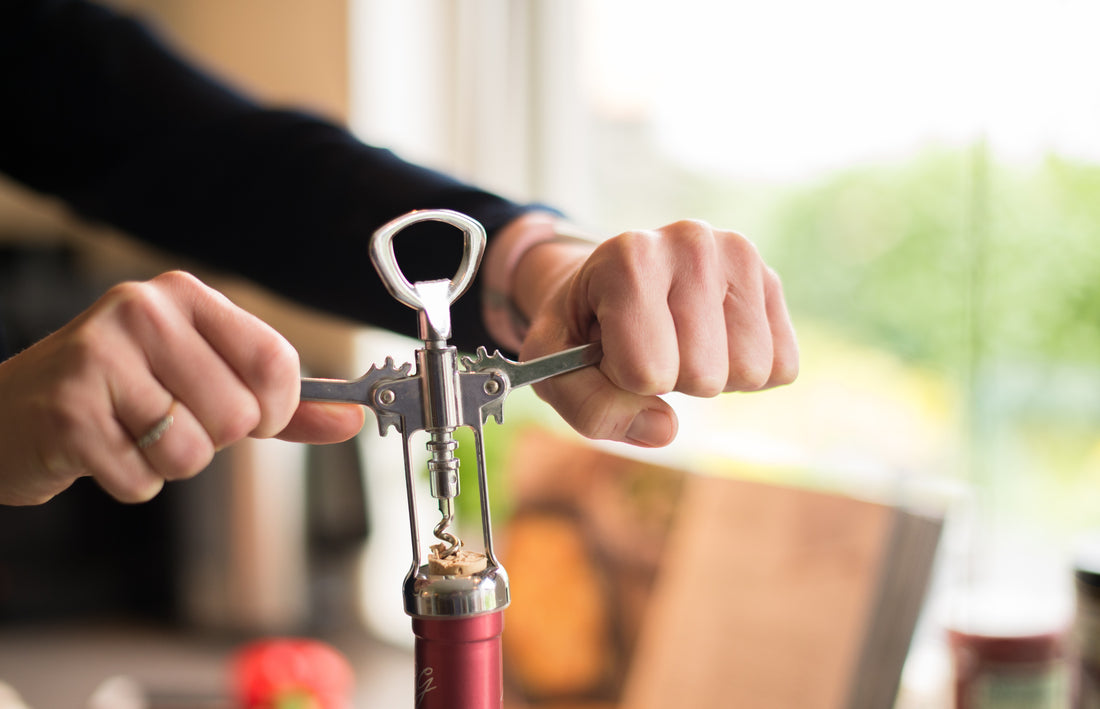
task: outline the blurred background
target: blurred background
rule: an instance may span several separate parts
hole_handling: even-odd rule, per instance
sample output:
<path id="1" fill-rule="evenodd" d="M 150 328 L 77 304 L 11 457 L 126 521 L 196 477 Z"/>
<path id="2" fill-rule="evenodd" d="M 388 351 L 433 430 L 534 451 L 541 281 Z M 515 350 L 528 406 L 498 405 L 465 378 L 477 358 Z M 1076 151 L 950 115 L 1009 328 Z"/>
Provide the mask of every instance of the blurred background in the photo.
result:
<path id="1" fill-rule="evenodd" d="M 1099 7 L 1085 0 L 936 0 L 910 5 L 859 0 L 714 3 L 706 0 L 327 0 L 312 3 L 196 0 L 120 0 L 116 4 L 140 13 L 198 61 L 263 99 L 312 107 L 350 125 L 365 141 L 391 147 L 406 158 L 461 175 L 513 198 L 549 201 L 598 235 L 657 226 L 688 215 L 747 234 L 782 277 L 802 348 L 802 372 L 796 385 L 778 391 L 694 401 L 673 397 L 683 420 L 678 443 L 647 458 L 676 466 L 902 504 L 939 506 L 949 517 L 932 586 L 902 686 L 915 706 L 947 683 L 947 654 L 940 631 L 979 607 L 1005 609 L 1002 619 L 1049 629 L 1067 621 L 1072 605 L 1072 563 L 1079 541 L 1100 523 L 1100 92 L 1097 84 Z M 353 377 L 401 344 L 299 311 L 243 284 L 219 282 L 295 338 L 315 374 Z M 124 273 L 156 272 L 156 256 L 135 250 L 118 235 L 93 234 L 15 190 L 0 212 L 15 243 L 77 244 L 96 286 Z M 270 572 L 302 576 L 320 537 L 349 550 L 378 529 L 384 508 L 404 509 L 370 484 L 377 441 L 362 441 L 322 465 L 352 469 L 343 482 L 366 502 L 338 516 L 322 505 L 348 497 L 316 492 L 313 520 L 348 520 L 281 543 L 302 551 L 299 565 Z M 505 440 L 516 421 L 559 426 L 533 397 L 515 396 L 508 425 L 488 434 Z M 238 495 L 279 496 L 282 514 L 292 516 L 304 481 L 291 472 L 280 494 L 267 478 Z M 313 584 L 293 597 L 272 600 L 269 618 L 298 617 Z M 210 620 L 241 612 L 222 598 L 191 612 Z M 180 564 L 165 563 L 170 597 L 187 584 Z M 253 454 L 237 452 L 222 464 L 232 467 Z M 367 476 L 366 493 L 356 487 L 361 462 Z M 385 577 L 377 583 L 396 594 L 397 582 Z"/>
<path id="2" fill-rule="evenodd" d="M 393 30 L 353 46 L 353 74 L 370 77 L 353 96 L 353 126 L 417 157 L 512 192 L 558 203 L 577 221 L 603 234 L 661 224 L 688 214 L 748 234 L 782 277 L 803 348 L 798 384 L 776 392 L 676 402 L 684 419 L 679 444 L 660 454 L 669 462 L 912 504 L 935 497 L 951 511 L 929 607 L 931 625 L 977 622 L 1043 629 L 1064 623 L 1072 605 L 1072 561 L 1082 538 L 1097 524 L 1100 499 L 1100 369 L 1100 92 L 1091 76 L 1099 51 L 1088 35 L 1100 11 L 1088 2 L 933 2 L 912 6 L 864 1 L 744 3 L 584 0 L 572 2 L 448 4 L 449 18 L 435 4 L 361 5 L 352 20 L 368 31 L 392 24 Z M 409 38 L 437 31 L 454 38 L 458 60 L 435 64 Z M 381 55 L 412 71 L 413 82 L 396 82 Z M 998 609 L 999 619 L 971 618 L 975 608 Z"/>

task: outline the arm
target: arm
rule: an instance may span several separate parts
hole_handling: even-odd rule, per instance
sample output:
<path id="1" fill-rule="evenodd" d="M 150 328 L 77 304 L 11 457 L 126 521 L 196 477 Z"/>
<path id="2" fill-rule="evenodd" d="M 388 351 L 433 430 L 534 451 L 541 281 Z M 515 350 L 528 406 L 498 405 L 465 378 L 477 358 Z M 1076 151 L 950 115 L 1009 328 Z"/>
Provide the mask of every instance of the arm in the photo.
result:
<path id="1" fill-rule="evenodd" d="M 675 435 L 675 415 L 657 396 L 672 389 L 698 395 L 781 384 L 793 378 L 797 355 L 776 278 L 742 236 L 686 221 L 654 232 L 628 232 L 596 248 L 544 238 L 558 227 L 553 213 L 538 213 L 360 143 L 338 126 L 303 114 L 263 109 L 176 60 L 138 25 L 112 13 L 76 0 L 15 0 L 0 7 L 0 86 L 17 99 L 0 116 L 0 168 L 34 188 L 60 196 L 85 214 L 114 224 L 137 236 L 253 278 L 310 305 L 396 330 L 407 331 L 410 313 L 392 300 L 366 264 L 366 238 L 377 226 L 413 208 L 444 207 L 465 212 L 502 236 L 488 258 L 504 295 L 531 324 L 520 354 L 529 358 L 602 337 L 606 355 L 600 368 L 542 384 L 538 392 L 585 435 L 661 446 Z M 3 448 L 11 454 L 0 468 L 0 502 L 33 502 L 47 499 L 81 475 L 93 475 L 119 499 L 146 500 L 166 480 L 194 474 L 216 449 L 248 434 L 321 442 L 351 436 L 362 423 L 362 411 L 297 405 L 297 362 L 279 336 L 193 280 L 173 273 L 145 285 L 116 288 L 71 325 L 0 366 Z M 476 297 L 456 302 L 461 347 L 488 341 Z M 424 278 L 450 274 L 454 258 L 426 242 L 433 237 L 422 233 L 412 244 Z M 134 446 L 167 411 L 176 411 L 171 431 L 149 446 Z M 489 319 L 502 345 L 522 339 Z"/>
<path id="2" fill-rule="evenodd" d="M 118 226 L 138 238 L 248 277 L 301 302 L 342 316 L 405 332 L 413 321 L 409 311 L 389 298 L 367 261 L 367 241 L 375 228 L 412 209 L 451 208 L 477 218 L 491 234 L 528 209 L 434 171 L 406 163 L 387 150 L 365 145 L 340 126 L 304 113 L 264 108 L 179 59 L 142 25 L 106 9 L 75 0 L 16 0 L 0 4 L 0 89 L 10 97 L 0 115 L 0 169 L 36 190 L 59 196 L 84 215 Z M 454 244 L 449 231 L 422 229 L 397 244 L 411 252 L 401 263 L 416 263 L 425 278 L 450 276 L 457 252 L 425 244 L 442 232 L 444 246 Z M 454 317 L 468 324 L 457 332 L 463 347 L 487 342 L 476 298 L 458 301 Z"/>
<path id="3" fill-rule="evenodd" d="M 405 163 L 387 151 L 364 145 L 337 126 L 306 114 L 264 109 L 178 60 L 136 22 L 80 0 L 13 0 L 0 4 L 0 90 L 7 99 L 0 114 L 0 169 L 34 189 L 58 196 L 86 216 L 106 221 L 152 243 L 241 273 L 305 303 L 380 326 L 406 331 L 415 316 L 390 298 L 368 264 L 367 239 L 376 227 L 411 208 L 448 207 L 470 213 L 492 230 L 517 217 L 524 208 L 443 175 Z M 149 499 L 166 480 L 195 475 L 217 450 L 247 435 L 330 443 L 353 435 L 363 424 L 363 412 L 356 407 L 298 405 L 299 372 L 296 353 L 277 333 L 189 276 L 173 272 L 147 283 L 115 287 L 71 324 L 0 365 L 0 445 L 0 503 L 25 504 L 46 501 L 80 476 L 93 476 L 111 495 L 128 502 Z M 422 232 L 410 247 L 425 278 L 451 274 L 453 261 L 445 250 L 423 245 L 433 236 Z M 460 301 L 466 342 L 485 343 L 477 300 Z"/>

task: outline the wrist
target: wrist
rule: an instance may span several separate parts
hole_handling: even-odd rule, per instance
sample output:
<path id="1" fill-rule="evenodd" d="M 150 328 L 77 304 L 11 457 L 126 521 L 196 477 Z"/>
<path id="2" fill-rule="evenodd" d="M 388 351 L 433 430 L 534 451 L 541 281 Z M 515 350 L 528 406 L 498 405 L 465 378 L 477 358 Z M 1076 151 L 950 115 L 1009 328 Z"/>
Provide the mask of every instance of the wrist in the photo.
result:
<path id="1" fill-rule="evenodd" d="M 517 351 L 525 336 L 530 318 L 564 277 L 573 272 L 586 259 L 598 241 L 551 214 L 543 213 L 530 213 L 515 220 L 505 227 L 492 242 L 486 256 L 483 299 L 484 318 L 490 333 L 503 347 Z"/>

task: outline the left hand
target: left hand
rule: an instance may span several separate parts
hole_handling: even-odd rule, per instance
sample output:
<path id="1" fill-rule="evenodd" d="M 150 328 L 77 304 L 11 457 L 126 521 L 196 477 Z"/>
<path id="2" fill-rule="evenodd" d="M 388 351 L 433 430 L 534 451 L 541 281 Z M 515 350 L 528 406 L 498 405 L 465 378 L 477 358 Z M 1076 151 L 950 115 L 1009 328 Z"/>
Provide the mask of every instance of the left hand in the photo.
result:
<path id="1" fill-rule="evenodd" d="M 798 373 L 798 347 L 777 274 L 765 264 L 753 243 L 736 232 L 716 229 L 703 222 L 687 220 L 649 231 L 628 231 L 603 243 L 590 253 L 576 246 L 552 242 L 532 247 L 515 267 L 513 296 L 523 312 L 531 314 L 531 326 L 519 354 L 523 361 L 599 339 L 605 353 L 601 365 L 554 378 L 537 385 L 535 391 L 584 436 L 656 447 L 673 441 L 678 427 L 675 411 L 658 396 L 673 391 L 708 398 L 727 391 L 754 391 L 791 383 Z"/>
<path id="2" fill-rule="evenodd" d="M 275 436 L 308 442 L 332 442 L 350 438 L 364 425 L 361 407 L 311 402 L 299 405 L 300 377 L 298 353 L 279 333 L 188 273 L 169 272 L 143 283 L 123 283 L 112 288 L 82 314 L 36 344 L 0 364 L 0 504 L 22 505 L 43 503 L 70 486 L 79 477 L 90 476 L 120 502 L 142 502 L 154 497 L 168 480 L 187 479 L 207 467 L 215 452 L 247 436 L 260 438 Z"/>

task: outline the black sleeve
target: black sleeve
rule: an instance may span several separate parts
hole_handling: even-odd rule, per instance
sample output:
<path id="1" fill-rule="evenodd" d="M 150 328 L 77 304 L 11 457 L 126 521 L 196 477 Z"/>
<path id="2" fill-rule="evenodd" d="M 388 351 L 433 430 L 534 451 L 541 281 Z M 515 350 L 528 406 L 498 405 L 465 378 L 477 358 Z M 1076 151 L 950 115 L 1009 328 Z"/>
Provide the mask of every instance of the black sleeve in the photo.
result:
<path id="1" fill-rule="evenodd" d="M 58 196 L 87 217 L 109 223 L 161 247 L 243 275 L 304 304 L 408 334 L 415 334 L 416 316 L 387 295 L 366 254 L 369 235 L 381 224 L 412 209 L 450 208 L 477 218 L 491 233 L 528 208 L 436 172 L 406 163 L 389 151 L 365 145 L 341 127 L 306 113 L 261 107 L 179 59 L 139 23 L 101 7 L 77 0 L 5 0 L 0 6 L 0 170 L 33 189 Z M 398 237 L 399 259 L 411 281 L 452 276 L 457 263 L 457 231 L 441 226 Z M 453 306 L 456 343 L 463 348 L 491 342 L 482 322 L 476 287 Z"/>

